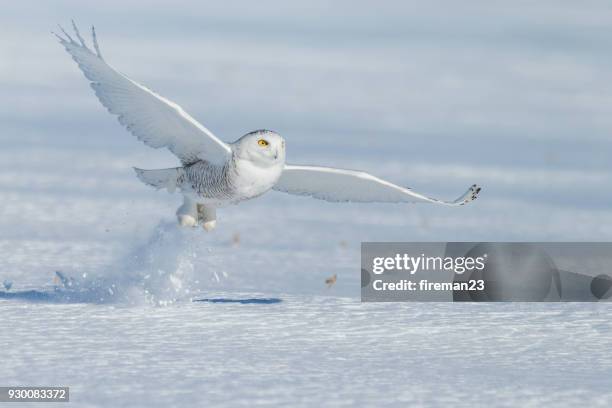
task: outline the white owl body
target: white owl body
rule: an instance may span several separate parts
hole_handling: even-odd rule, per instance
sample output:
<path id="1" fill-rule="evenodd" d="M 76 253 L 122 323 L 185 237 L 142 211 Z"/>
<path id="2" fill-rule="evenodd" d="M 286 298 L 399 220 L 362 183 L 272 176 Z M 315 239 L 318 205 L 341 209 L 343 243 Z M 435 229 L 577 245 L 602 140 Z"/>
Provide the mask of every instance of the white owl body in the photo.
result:
<path id="1" fill-rule="evenodd" d="M 275 186 L 281 175 L 284 167 L 284 161 L 276 163 L 268 167 L 262 167 L 257 165 L 250 161 L 238 159 L 234 163 L 236 176 L 232 181 L 235 192 L 236 201 L 240 201 L 257 197 L 272 189 Z"/>
<path id="2" fill-rule="evenodd" d="M 166 174 L 160 173 L 164 170 L 143 171 L 139 173 L 139 177 L 148 184 L 158 187 L 176 187 L 193 201 L 197 203 L 217 207 L 233 204 L 260 196 L 274 187 L 282 174 L 285 164 L 284 140 L 281 136 L 271 131 L 260 130 L 247 134 L 231 145 L 232 154 L 227 162 L 222 165 L 212 164 L 203 160 L 175 169 L 168 169 Z M 152 178 L 147 179 L 151 174 Z"/>
<path id="3" fill-rule="evenodd" d="M 187 167 L 178 169 L 179 174 L 175 185 L 181 192 L 197 203 L 221 207 L 257 197 L 272 189 L 278 181 L 284 168 L 284 161 L 266 167 L 262 167 L 248 160 L 238 158 L 230 161 L 226 166 L 217 166 L 201 161 Z"/>

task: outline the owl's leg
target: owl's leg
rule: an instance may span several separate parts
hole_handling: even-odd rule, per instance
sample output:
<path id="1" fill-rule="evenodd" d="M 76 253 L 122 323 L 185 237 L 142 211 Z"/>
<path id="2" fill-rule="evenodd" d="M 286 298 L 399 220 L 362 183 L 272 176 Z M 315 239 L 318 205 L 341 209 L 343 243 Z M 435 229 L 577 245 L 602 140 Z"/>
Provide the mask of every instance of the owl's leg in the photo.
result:
<path id="1" fill-rule="evenodd" d="M 198 218 L 198 214 L 197 205 L 195 201 L 188 197 L 189 196 L 184 195 L 184 201 L 182 205 L 178 208 L 176 214 L 180 225 L 186 227 L 192 227 L 196 226 Z"/>
<path id="2" fill-rule="evenodd" d="M 216 207 L 203 204 L 197 204 L 198 217 L 198 221 L 202 224 L 202 226 L 206 231 L 210 231 L 215 228 L 216 224 Z"/>

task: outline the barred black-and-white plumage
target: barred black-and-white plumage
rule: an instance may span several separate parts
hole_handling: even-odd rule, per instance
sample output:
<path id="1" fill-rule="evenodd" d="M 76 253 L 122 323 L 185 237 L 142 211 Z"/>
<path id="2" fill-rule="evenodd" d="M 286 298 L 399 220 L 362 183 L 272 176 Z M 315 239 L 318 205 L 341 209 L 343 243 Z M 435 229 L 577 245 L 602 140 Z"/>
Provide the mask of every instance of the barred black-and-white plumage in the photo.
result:
<path id="1" fill-rule="evenodd" d="M 454 201 L 444 201 L 428 197 L 359 171 L 313 166 L 290 165 L 285 163 L 285 141 L 279 134 L 266 130 L 260 130 L 248 133 L 233 143 L 225 143 L 188 114 L 178 105 L 123 75 L 105 62 L 99 48 L 95 31 L 92 26 L 93 49 L 89 49 L 73 21 L 77 42 L 64 30 L 57 37 L 90 82 L 99 100 L 129 131 L 146 144 L 155 148 L 166 147 L 181 160 L 182 167 L 150 170 L 135 169 L 138 177 L 144 183 L 159 189 L 165 188 L 172 193 L 178 189 L 184 196 L 184 203 L 176 212 L 181 225 L 194 226 L 200 222 L 207 230 L 214 228 L 216 221 L 216 208 L 257 197 L 272 189 L 298 195 L 305 195 L 333 202 L 426 202 L 454 206 L 463 205 L 475 199 L 481 189 L 475 185 Z"/>
<path id="2" fill-rule="evenodd" d="M 211 164 L 205 161 L 200 161 L 184 167 L 182 176 L 177 180 L 177 184 L 183 192 L 193 192 L 196 196 L 200 196 L 209 199 L 215 199 L 221 201 L 230 201 L 237 194 L 232 180 L 236 177 L 235 162 L 232 160 L 221 166 Z"/>

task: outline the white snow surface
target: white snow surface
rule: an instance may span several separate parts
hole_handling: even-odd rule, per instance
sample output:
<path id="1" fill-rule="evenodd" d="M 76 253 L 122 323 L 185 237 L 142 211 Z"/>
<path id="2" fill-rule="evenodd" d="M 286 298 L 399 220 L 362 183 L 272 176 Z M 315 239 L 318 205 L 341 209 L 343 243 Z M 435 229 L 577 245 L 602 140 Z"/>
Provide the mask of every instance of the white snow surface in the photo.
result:
<path id="1" fill-rule="evenodd" d="M 254 406 L 612 406 L 612 310 L 608 304 L 361 304 L 359 300 L 359 250 L 361 241 L 507 241 L 608 241 L 612 239 L 612 138 L 612 55 L 612 8 L 605 2 L 456 2 L 388 2 L 374 9 L 366 2 L 240 2 L 153 2 L 145 9 L 140 2 L 15 2 L 2 6 L 0 48 L 0 283 L 1 346 L 0 385 L 70 385 L 72 405 L 81 407 Z M 49 32 L 58 22 L 68 26 L 71 16 L 81 25 L 96 24 L 102 53 L 114 67 L 178 103 L 222 139 L 233 140 L 252 129 L 269 128 L 286 137 L 289 162 L 360 169 L 434 197 L 453 198 L 474 182 L 484 187 L 479 200 L 459 209 L 424 205 L 334 204 L 272 192 L 258 199 L 218 211 L 216 231 L 178 229 L 173 216 L 181 197 L 151 190 L 136 179 L 131 167 L 158 168 L 178 165 L 172 154 L 147 148 L 125 131 L 99 104 L 78 69 Z M 210 303 L 193 299 L 277 299 L 277 303 Z M 335 273 L 339 279 L 330 289 L 323 282 Z"/>

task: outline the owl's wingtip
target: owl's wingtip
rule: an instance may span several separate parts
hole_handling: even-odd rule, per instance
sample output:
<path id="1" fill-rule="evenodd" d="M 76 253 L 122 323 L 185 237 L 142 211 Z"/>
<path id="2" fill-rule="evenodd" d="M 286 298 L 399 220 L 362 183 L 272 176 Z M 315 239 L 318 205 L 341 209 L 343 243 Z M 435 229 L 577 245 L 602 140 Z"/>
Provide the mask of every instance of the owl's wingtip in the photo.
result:
<path id="1" fill-rule="evenodd" d="M 482 189 L 479 185 L 475 184 L 473 184 L 461 198 L 455 202 L 461 205 L 464 205 L 468 203 L 477 199 Z"/>

